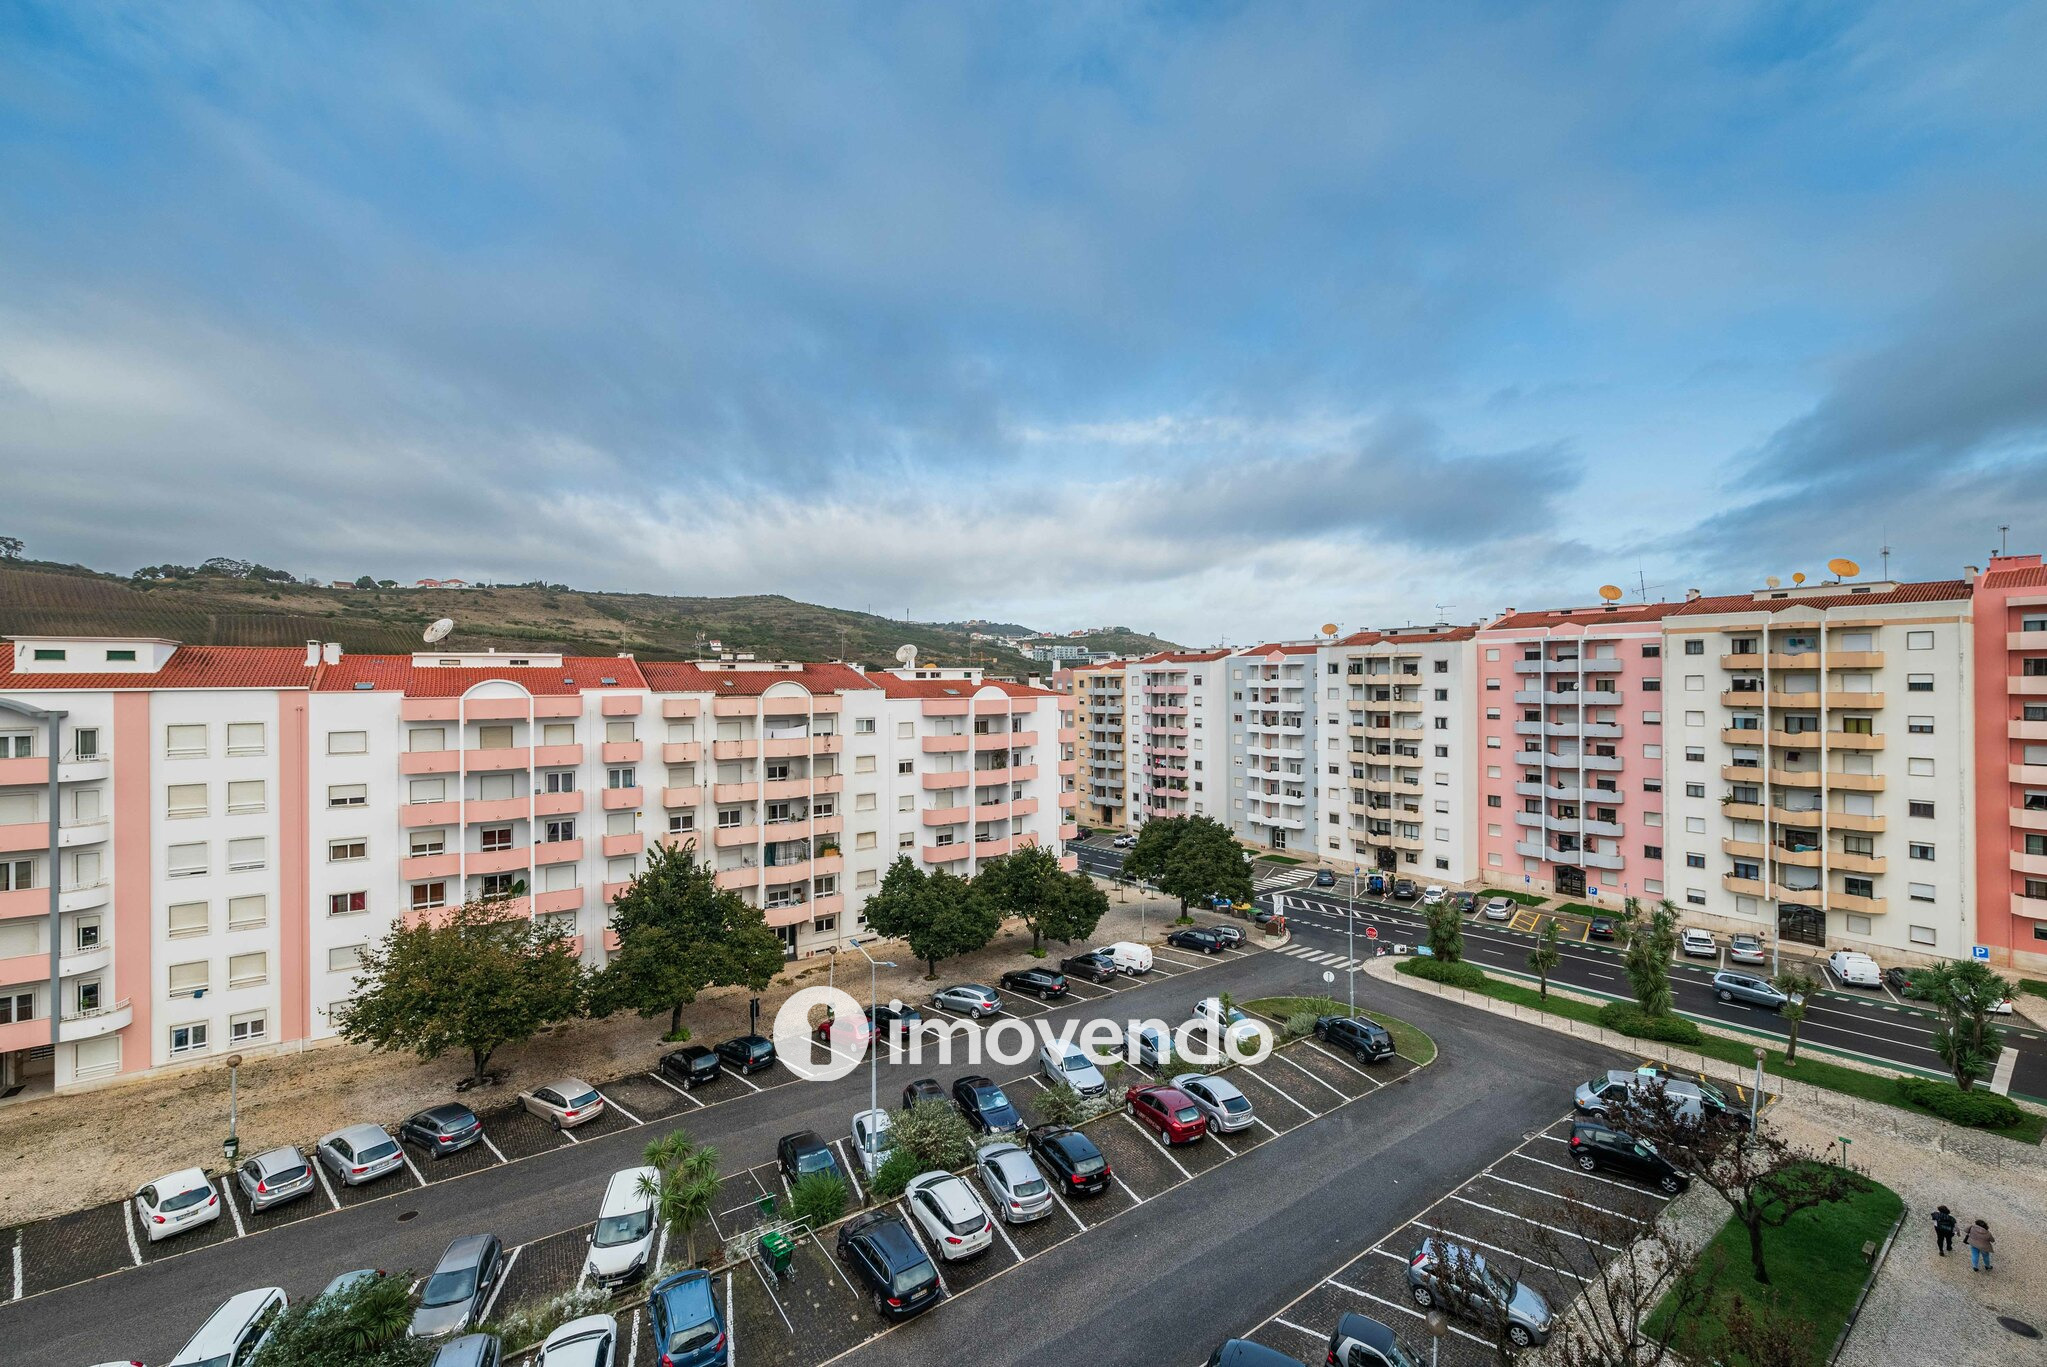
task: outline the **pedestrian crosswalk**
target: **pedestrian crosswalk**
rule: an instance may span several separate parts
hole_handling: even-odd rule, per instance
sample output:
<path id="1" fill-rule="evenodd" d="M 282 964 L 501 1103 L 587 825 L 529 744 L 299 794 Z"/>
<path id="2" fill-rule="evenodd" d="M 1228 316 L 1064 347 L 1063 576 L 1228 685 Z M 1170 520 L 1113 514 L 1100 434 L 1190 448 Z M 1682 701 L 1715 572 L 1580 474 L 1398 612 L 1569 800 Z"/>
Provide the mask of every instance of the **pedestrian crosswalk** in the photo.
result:
<path id="1" fill-rule="evenodd" d="M 1254 879 L 1254 892 L 1260 894 L 1276 891 L 1284 891 L 1307 886 L 1314 882 L 1316 871 L 1306 868 L 1289 868 L 1261 874 Z"/>
<path id="2" fill-rule="evenodd" d="M 1278 948 L 1274 952 L 1324 967 L 1354 971 L 1363 967 L 1364 961 L 1329 951 L 1317 950 L 1301 944 L 1291 944 Z"/>

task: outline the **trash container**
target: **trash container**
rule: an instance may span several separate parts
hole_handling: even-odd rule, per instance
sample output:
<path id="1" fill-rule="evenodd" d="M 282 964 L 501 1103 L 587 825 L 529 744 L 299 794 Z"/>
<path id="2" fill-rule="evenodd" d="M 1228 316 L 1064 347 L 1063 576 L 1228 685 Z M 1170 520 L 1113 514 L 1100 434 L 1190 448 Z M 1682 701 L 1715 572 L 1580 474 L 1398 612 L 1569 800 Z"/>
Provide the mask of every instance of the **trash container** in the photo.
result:
<path id="1" fill-rule="evenodd" d="M 764 1264 L 778 1279 L 788 1276 L 793 1260 L 793 1243 L 784 1233 L 771 1231 L 762 1235 L 758 1242 L 759 1252 Z"/>
<path id="2" fill-rule="evenodd" d="M 776 1198 L 771 1194 L 763 1194 L 756 1202 L 757 1213 L 764 1217 L 772 1217 L 776 1213 L 777 1205 Z"/>

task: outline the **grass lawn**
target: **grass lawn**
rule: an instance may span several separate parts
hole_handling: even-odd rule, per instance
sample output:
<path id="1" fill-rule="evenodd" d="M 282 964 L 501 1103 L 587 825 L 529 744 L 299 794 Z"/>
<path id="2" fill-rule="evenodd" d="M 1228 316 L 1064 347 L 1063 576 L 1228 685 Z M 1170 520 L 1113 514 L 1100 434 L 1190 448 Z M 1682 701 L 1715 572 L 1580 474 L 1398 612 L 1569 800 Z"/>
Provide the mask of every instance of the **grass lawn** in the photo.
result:
<path id="1" fill-rule="evenodd" d="M 2036 996 L 2047 997 L 2047 981 L 2028 978 L 2020 978 L 2015 981 L 2022 990 Z"/>
<path id="2" fill-rule="evenodd" d="M 1544 895 L 1488 887 L 1480 890 L 1477 895 L 1481 900 L 1493 897 L 1503 897 L 1525 906 L 1542 906 L 1548 901 Z"/>
<path id="3" fill-rule="evenodd" d="M 1866 1241 L 1881 1245 L 1902 1208 L 1902 1200 L 1889 1189 L 1872 1182 L 1869 1189 L 1848 1200 L 1798 1213 L 1782 1226 L 1764 1231 L 1765 1262 L 1772 1280 L 1766 1287 L 1753 1281 L 1747 1231 L 1731 1218 L 1702 1254 L 1702 1267 L 1721 1269 L 1714 1309 L 1697 1314 L 1674 1338 L 1673 1348 L 1695 1361 L 1746 1362 L 1743 1357 L 1726 1355 L 1721 1332 L 1725 1309 L 1736 1295 L 1771 1308 L 1809 1331 L 1809 1362 L 1822 1364 L 1853 1308 L 1870 1266 L 1861 1253 Z M 1649 1319 L 1652 1326 L 1660 1323 L 1666 1311 L 1661 1306 Z"/>
<path id="4" fill-rule="evenodd" d="M 1585 917 L 1612 917 L 1617 914 L 1611 910 L 1587 904 L 1573 903 L 1563 903 L 1554 909 L 1559 912 L 1573 914 Z"/>
<path id="5" fill-rule="evenodd" d="M 1871 1073 L 1838 1064 L 1807 1051 L 1795 1065 L 1785 1066 L 1783 1049 L 1765 1046 L 1765 1074 L 1794 1078 L 1809 1085 L 1929 1116 L 1934 1112 L 1907 1103 L 1896 1091 L 1892 1075 Z M 1600 1025 L 1598 1005 L 1552 996 L 1544 1003 L 1535 988 L 1489 975 L 1484 996 L 1592 1025 Z M 1708 1034 L 1699 1045 L 1681 1047 L 1748 1069 L 1754 1065 L 1753 1045 Z M 1979 1131 L 2038 1146 L 2047 1130 L 2047 1118 L 2028 1110 L 2018 1124 L 2002 1129 L 1987 1129 Z M 1409 972 L 1414 959 L 1397 962 L 1396 971 Z M 1644 1049 L 1654 1049 L 1654 1042 L 1644 1042 Z"/>
<path id="6" fill-rule="evenodd" d="M 1345 1004 L 1326 997 L 1300 996 L 1275 996 L 1242 1002 L 1242 1010 L 1282 1023 L 1289 1016 L 1303 1012 L 1312 1012 L 1318 1015 L 1345 1014 Z M 1417 1027 L 1399 1018 L 1372 1011 L 1363 1011 L 1363 1015 L 1386 1029 L 1393 1036 L 1397 1053 L 1420 1065 L 1427 1064 L 1435 1057 L 1436 1047 L 1431 1037 Z"/>
<path id="7" fill-rule="evenodd" d="M 1283 865 L 1298 865 L 1304 862 L 1303 860 L 1279 854 L 1260 854 L 1255 857 L 1261 862 Z"/>

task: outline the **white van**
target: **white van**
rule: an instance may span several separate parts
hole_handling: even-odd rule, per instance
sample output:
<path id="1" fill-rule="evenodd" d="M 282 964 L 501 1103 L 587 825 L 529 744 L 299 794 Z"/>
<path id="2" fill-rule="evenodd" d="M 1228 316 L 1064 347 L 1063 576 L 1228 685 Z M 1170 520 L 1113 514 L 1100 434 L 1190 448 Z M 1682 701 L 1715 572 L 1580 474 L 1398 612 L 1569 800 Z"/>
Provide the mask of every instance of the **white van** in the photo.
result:
<path id="1" fill-rule="evenodd" d="M 649 1189 L 660 1180 L 654 1167 L 637 1167 L 616 1172 L 609 1181 L 590 1242 L 585 1269 L 591 1280 L 608 1289 L 642 1276 L 650 1267 L 655 1234 L 654 1197 Z"/>
<path id="2" fill-rule="evenodd" d="M 253 1357 L 270 1335 L 277 1319 L 289 1305 L 283 1288 L 269 1287 L 242 1292 L 229 1299 L 210 1316 L 179 1353 L 171 1361 L 168 1367 L 197 1367 L 226 1362 L 243 1363 Z"/>
<path id="3" fill-rule="evenodd" d="M 1139 975 L 1151 972 L 1153 965 L 1153 954 L 1149 947 L 1132 942 L 1116 942 L 1105 947 L 1103 951 L 1119 971 L 1127 975 Z"/>

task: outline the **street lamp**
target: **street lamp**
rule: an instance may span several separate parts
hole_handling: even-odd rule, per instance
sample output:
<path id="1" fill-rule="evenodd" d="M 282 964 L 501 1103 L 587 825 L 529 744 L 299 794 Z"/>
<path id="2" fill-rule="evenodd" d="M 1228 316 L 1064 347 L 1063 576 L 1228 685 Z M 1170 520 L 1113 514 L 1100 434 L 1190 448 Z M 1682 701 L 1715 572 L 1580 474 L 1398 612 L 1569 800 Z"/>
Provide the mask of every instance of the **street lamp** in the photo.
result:
<path id="1" fill-rule="evenodd" d="M 1347 945 L 1347 956 L 1351 963 L 1347 969 L 1348 991 L 1348 1015 L 1354 1018 L 1356 1014 L 1355 997 L 1355 983 L 1357 968 L 1355 952 L 1355 921 L 1357 914 L 1357 888 L 1358 870 L 1354 861 L 1349 896 L 1348 914 L 1346 921 Z"/>
<path id="2" fill-rule="evenodd" d="M 223 1144 L 223 1151 L 226 1161 L 231 1164 L 235 1161 L 240 1146 L 237 1133 L 238 1119 L 238 1069 L 242 1062 L 242 1057 L 235 1053 L 225 1060 L 230 1076 L 230 1116 L 229 1133 Z"/>
<path id="3" fill-rule="evenodd" d="M 870 965 L 869 1051 L 870 1055 L 870 1110 L 878 1110 L 878 1036 L 873 1027 L 877 1013 L 876 984 L 876 971 L 879 966 L 896 967 L 893 961 L 874 961 L 857 939 L 849 939 L 847 943 L 865 957 Z"/>
<path id="4" fill-rule="evenodd" d="M 1431 1309 L 1425 1316 L 1425 1326 L 1431 1337 L 1431 1367 L 1436 1367 L 1441 1341 L 1450 1328 L 1446 1314 L 1441 1309 Z"/>
<path id="5" fill-rule="evenodd" d="M 1765 1049 L 1761 1046 L 1753 1046 L 1753 1052 L 1755 1063 L 1755 1075 L 1751 1098 L 1751 1136 L 1755 1131 L 1764 1084 L 1764 1067 Z"/>

